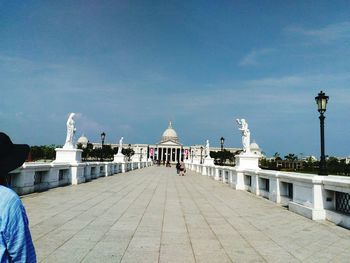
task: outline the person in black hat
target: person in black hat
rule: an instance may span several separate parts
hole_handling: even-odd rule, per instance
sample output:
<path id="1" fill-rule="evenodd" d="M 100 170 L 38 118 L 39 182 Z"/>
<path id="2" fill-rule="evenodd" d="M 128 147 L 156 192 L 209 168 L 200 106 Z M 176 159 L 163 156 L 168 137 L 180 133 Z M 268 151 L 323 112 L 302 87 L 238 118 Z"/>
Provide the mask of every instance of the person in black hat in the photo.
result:
<path id="1" fill-rule="evenodd" d="M 9 172 L 21 166 L 27 158 L 29 151 L 29 146 L 21 144 L 13 144 L 10 138 L 4 133 L 0 133 L 0 262 L 27 262 L 29 263 L 36 262 L 36 255 L 29 229 L 28 219 L 23 205 L 17 194 L 6 186 L 8 185 Z"/>

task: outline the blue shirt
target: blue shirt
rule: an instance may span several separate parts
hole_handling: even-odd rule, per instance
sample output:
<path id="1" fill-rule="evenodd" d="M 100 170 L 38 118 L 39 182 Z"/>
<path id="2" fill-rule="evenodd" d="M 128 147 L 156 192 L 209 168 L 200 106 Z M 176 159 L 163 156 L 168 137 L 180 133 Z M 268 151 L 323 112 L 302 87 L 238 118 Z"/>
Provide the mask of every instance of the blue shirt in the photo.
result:
<path id="1" fill-rule="evenodd" d="M 18 195 L 10 189 L 0 185 L 0 263 L 17 262 L 29 263 L 36 262 L 36 256 L 28 225 L 28 221 L 24 207 Z"/>

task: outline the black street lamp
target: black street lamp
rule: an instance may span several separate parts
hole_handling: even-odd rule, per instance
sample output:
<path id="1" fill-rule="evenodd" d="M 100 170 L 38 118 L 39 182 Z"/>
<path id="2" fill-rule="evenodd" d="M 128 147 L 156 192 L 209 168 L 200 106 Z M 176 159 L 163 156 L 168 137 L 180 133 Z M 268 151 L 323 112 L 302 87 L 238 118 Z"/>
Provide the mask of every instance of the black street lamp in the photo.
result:
<path id="1" fill-rule="evenodd" d="M 102 132 L 101 135 L 101 140 L 102 142 L 101 147 L 102 145 L 101 150 L 101 154 L 100 161 L 103 161 L 103 152 L 104 148 L 103 150 L 104 146 L 105 136 L 106 136 L 105 132 Z"/>
<path id="2" fill-rule="evenodd" d="M 131 159 L 131 144 L 128 144 L 128 152 L 127 157 L 128 155 L 128 161 L 132 160 Z"/>
<path id="3" fill-rule="evenodd" d="M 141 148 L 140 151 L 140 163 L 142 160 L 142 156 L 143 148 Z"/>
<path id="4" fill-rule="evenodd" d="M 201 152 L 200 159 L 200 164 L 202 164 L 202 156 L 203 150 L 203 146 L 201 146 L 200 149 L 200 154 Z"/>
<path id="5" fill-rule="evenodd" d="M 221 161 L 221 165 L 223 165 L 223 147 L 225 139 L 222 137 L 220 138 L 221 148 L 221 155 L 220 159 Z"/>
<path id="6" fill-rule="evenodd" d="M 326 165 L 325 152 L 324 133 L 324 121 L 325 117 L 324 114 L 326 110 L 326 107 L 329 97 L 325 95 L 325 94 L 322 90 L 315 99 L 318 107 L 318 111 L 320 114 L 319 118 L 320 120 L 320 129 L 321 149 L 321 154 L 320 158 L 319 175 L 328 175 Z"/>
<path id="7" fill-rule="evenodd" d="M 222 151 L 223 151 L 223 147 L 225 139 L 222 137 L 220 138 L 221 150 Z"/>

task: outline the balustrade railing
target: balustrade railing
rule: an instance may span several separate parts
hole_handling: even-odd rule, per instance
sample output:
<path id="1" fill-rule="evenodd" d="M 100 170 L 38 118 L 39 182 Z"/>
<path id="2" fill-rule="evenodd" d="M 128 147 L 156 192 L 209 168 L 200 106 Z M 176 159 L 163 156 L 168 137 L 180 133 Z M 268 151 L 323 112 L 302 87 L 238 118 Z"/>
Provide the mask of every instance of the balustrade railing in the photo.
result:
<path id="1" fill-rule="evenodd" d="M 201 174 L 206 175 L 218 181 L 229 184 L 233 188 L 239 190 L 245 190 L 280 204 L 287 206 L 289 210 L 314 220 L 329 220 L 345 227 L 350 228 L 350 177 L 334 176 L 322 176 L 289 172 L 285 172 L 257 169 L 238 169 L 235 167 L 228 167 L 222 166 L 187 163 L 187 168 Z"/>
<path id="2" fill-rule="evenodd" d="M 152 165 L 152 162 L 142 161 L 140 162 L 127 162 L 123 163 L 109 162 L 91 162 L 69 163 L 45 163 L 27 162 L 23 164 L 23 166 L 11 172 L 8 182 L 15 191 L 20 195 L 43 191 L 48 189 L 71 184 L 78 184 L 90 181 L 101 177 L 110 176 L 115 174 L 143 168 Z"/>
<path id="3" fill-rule="evenodd" d="M 335 193 L 336 199 L 336 211 L 349 215 L 350 215 L 350 195 L 349 193 L 337 192 Z"/>

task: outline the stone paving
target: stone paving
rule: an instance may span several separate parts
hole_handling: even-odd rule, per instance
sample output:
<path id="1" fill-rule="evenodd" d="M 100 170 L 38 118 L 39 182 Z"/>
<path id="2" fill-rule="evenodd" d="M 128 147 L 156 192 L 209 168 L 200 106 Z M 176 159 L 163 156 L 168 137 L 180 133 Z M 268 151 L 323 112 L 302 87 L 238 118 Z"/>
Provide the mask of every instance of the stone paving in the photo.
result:
<path id="1" fill-rule="evenodd" d="M 326 222 L 314 222 L 291 212 L 280 206 L 267 200 L 243 191 L 237 191 L 221 183 L 189 171 L 185 177 L 176 176 L 175 168 L 153 167 L 98 179 L 91 182 L 74 186 L 68 186 L 26 196 L 22 198 L 29 217 L 31 231 L 35 245 L 39 262 L 194 262 L 350 262 L 350 231 Z"/>

